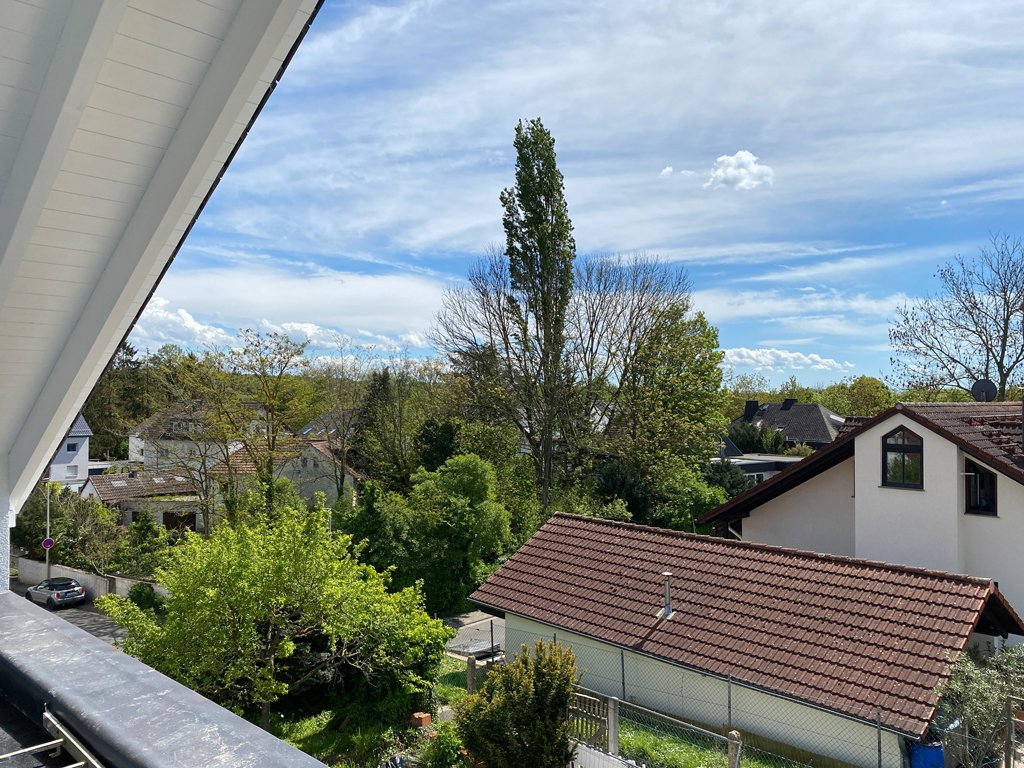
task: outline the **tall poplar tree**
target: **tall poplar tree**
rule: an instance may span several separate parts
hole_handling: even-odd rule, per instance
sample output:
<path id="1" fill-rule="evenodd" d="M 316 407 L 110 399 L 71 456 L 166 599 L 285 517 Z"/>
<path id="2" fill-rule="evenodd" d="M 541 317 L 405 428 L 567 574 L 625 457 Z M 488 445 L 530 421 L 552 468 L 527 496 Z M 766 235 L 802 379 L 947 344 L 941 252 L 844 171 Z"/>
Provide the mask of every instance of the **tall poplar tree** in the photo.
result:
<path id="1" fill-rule="evenodd" d="M 536 425 L 526 437 L 538 449 L 534 452 L 543 506 L 548 507 L 553 471 L 553 443 L 557 425 L 557 417 L 567 384 L 563 372 L 566 315 L 573 284 L 575 244 L 564 194 L 563 177 L 557 166 L 553 138 L 539 118 L 517 125 L 514 143 L 517 155 L 514 186 L 501 191 L 510 295 L 510 305 L 514 319 L 514 335 L 523 364 L 519 368 L 526 378 L 519 388 L 528 391 L 523 419 Z"/>

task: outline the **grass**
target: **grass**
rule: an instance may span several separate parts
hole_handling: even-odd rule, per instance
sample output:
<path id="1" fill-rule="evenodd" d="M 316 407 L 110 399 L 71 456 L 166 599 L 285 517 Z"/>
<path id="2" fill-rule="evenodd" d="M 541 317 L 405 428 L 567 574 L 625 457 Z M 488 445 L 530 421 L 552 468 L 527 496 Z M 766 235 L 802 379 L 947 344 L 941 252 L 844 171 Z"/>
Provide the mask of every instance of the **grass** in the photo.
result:
<path id="1" fill-rule="evenodd" d="M 707 768 L 711 766 L 724 766 L 727 762 L 727 756 L 723 747 L 717 744 L 713 745 L 696 735 L 670 734 L 660 730 L 649 729 L 637 723 L 622 719 L 620 723 L 619 746 L 621 755 L 662 768 Z"/>
<path id="2" fill-rule="evenodd" d="M 408 741 L 414 741 L 416 737 L 414 730 L 407 733 L 369 721 L 364 717 L 354 716 L 351 708 L 337 707 L 309 715 L 295 714 L 276 715 L 272 727 L 273 734 L 333 768 L 375 768 L 382 759 Z M 362 722 L 353 725 L 353 719 L 359 718 Z"/>
<path id="3" fill-rule="evenodd" d="M 622 756 L 646 763 L 653 768 L 709 768 L 727 765 L 726 745 L 695 733 L 691 734 L 684 731 L 669 733 L 661 729 L 651 729 L 635 722 L 622 719 L 620 723 L 619 752 Z M 761 753 L 745 750 L 741 754 L 742 768 L 780 768 L 780 766 L 794 764 L 782 759 L 775 761 L 762 758 Z"/>
<path id="4" fill-rule="evenodd" d="M 467 664 L 465 660 L 456 659 L 446 655 L 442 662 L 441 670 L 433 690 L 433 700 L 436 707 L 446 705 L 452 706 L 467 695 Z"/>

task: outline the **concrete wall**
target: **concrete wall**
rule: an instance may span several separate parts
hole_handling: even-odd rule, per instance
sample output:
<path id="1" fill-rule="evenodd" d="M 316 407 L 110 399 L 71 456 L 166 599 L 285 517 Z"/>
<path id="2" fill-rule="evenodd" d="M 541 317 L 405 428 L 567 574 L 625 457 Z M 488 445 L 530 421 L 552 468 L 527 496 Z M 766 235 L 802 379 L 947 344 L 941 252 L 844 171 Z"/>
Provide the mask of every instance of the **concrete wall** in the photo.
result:
<path id="1" fill-rule="evenodd" d="M 754 510 L 742 523 L 743 538 L 750 541 L 841 555 L 855 555 L 854 459 L 850 458 Z"/>
<path id="2" fill-rule="evenodd" d="M 865 558 L 955 572 L 966 571 L 959 540 L 963 479 L 959 451 L 955 445 L 906 417 L 899 414 L 856 437 L 856 556 Z M 902 425 L 923 439 L 923 489 L 909 489 L 882 486 L 882 437 Z"/>
<path id="3" fill-rule="evenodd" d="M 735 683 L 730 686 L 726 681 L 685 669 L 520 617 L 508 614 L 506 618 L 506 647 L 510 653 L 517 653 L 522 643 L 531 646 L 536 639 L 556 640 L 573 648 L 584 687 L 724 732 L 731 728 L 785 745 L 810 753 L 864 768 L 878 768 L 877 740 L 878 732 L 874 726 L 842 717 Z M 882 768 L 902 768 L 900 736 L 882 730 Z M 873 713 L 865 711 L 865 719 L 873 719 Z"/>
<path id="4" fill-rule="evenodd" d="M 57 564 L 51 564 L 51 577 L 65 577 L 77 580 L 86 590 L 87 597 L 91 600 L 99 596 L 111 593 L 127 596 L 131 587 L 143 580 L 119 576 L 111 576 L 107 577 Z M 29 586 L 37 584 L 46 578 L 46 563 L 22 557 L 18 559 L 18 582 Z M 154 589 L 158 595 L 166 596 L 168 592 L 163 586 L 153 583 Z"/>

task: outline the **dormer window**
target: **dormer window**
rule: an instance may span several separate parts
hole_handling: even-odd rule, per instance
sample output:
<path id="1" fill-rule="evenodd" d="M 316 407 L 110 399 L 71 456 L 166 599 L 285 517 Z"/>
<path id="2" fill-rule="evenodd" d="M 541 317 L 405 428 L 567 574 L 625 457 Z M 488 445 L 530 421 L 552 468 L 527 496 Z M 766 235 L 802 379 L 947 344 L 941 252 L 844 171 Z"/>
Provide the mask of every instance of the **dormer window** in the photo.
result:
<path id="1" fill-rule="evenodd" d="M 965 489 L 966 513 L 973 514 L 995 516 L 997 512 L 996 501 L 996 475 L 970 460 L 965 458 Z"/>
<path id="2" fill-rule="evenodd" d="M 882 440 L 882 485 L 888 487 L 915 489 L 923 489 L 923 441 L 919 436 L 905 428 L 901 427 L 885 435 Z"/>
<path id="3" fill-rule="evenodd" d="M 78 442 L 67 442 L 67 452 L 72 453 L 77 452 L 78 448 Z"/>

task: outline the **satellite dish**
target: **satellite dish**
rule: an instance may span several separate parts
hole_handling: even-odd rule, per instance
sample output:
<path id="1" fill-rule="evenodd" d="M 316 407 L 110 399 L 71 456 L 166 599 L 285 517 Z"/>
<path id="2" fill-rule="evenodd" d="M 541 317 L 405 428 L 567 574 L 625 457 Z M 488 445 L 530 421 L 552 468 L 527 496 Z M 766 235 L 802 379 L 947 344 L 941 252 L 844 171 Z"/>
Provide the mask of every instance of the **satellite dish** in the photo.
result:
<path id="1" fill-rule="evenodd" d="M 989 402 L 994 401 L 997 389 L 994 383 L 987 379 L 981 379 L 974 383 L 971 388 L 971 394 L 974 400 L 978 402 Z"/>

